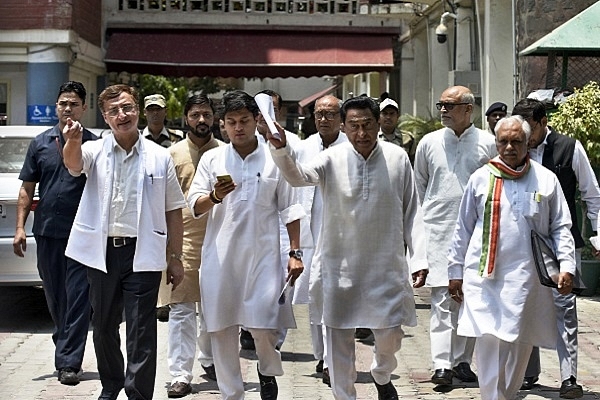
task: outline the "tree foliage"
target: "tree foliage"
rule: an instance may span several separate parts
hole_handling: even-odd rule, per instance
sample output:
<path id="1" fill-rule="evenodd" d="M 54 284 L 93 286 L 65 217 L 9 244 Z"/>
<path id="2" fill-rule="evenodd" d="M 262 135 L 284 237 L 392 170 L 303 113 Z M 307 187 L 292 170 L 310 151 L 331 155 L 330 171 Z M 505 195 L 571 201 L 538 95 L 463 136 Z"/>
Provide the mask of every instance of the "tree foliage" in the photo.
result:
<path id="1" fill-rule="evenodd" d="M 568 97 L 565 102 L 560 105 L 557 111 L 550 116 L 549 124 L 558 131 L 580 141 L 585 149 L 591 164 L 596 167 L 600 167 L 600 88 L 597 82 L 591 81 L 582 88 L 575 88 L 574 94 Z"/>
<path id="2" fill-rule="evenodd" d="M 215 78 L 204 77 L 184 78 L 169 77 L 144 74 L 138 80 L 140 99 L 141 103 L 139 107 L 143 108 L 143 101 L 144 97 L 152 94 L 161 94 L 165 97 L 167 104 L 167 115 L 168 125 L 180 125 L 182 120 L 183 112 L 185 104 L 190 95 L 195 94 L 202 94 L 209 95 L 223 90 L 232 89 Z M 143 113 L 140 116 L 140 124 L 146 123 Z"/>
<path id="3" fill-rule="evenodd" d="M 418 143 L 422 138 L 426 134 L 437 130 L 443 127 L 439 118 L 434 117 L 430 115 L 428 118 L 425 118 L 408 114 L 404 114 L 399 118 L 398 129 L 401 131 L 410 133 L 415 138 L 415 142 Z"/>

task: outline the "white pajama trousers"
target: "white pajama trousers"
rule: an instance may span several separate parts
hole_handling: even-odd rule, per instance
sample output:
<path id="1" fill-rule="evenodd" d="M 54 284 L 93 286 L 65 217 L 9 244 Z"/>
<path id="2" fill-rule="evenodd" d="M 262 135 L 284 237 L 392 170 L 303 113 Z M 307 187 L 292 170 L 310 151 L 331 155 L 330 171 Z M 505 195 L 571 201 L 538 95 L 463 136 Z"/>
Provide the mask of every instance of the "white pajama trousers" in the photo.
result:
<path id="1" fill-rule="evenodd" d="M 514 400 L 522 384 L 530 354 L 533 346 L 529 344 L 506 342 L 492 335 L 487 334 L 477 338 L 475 355 L 478 368 L 478 379 L 480 390 L 481 400 Z"/>
<path id="2" fill-rule="evenodd" d="M 451 298 L 447 287 L 431 287 L 431 296 L 430 331 L 431 352 L 432 360 L 434 369 L 451 369 L 460 363 L 465 362 L 471 365 L 475 343 L 475 338 L 467 338 L 456 334 L 460 304 Z"/>
<path id="3" fill-rule="evenodd" d="M 327 368 L 328 366 L 326 358 L 327 354 L 325 338 L 326 336 L 326 331 L 325 326 L 322 325 L 310 324 L 311 339 L 312 341 L 313 354 L 316 360 L 324 360 L 324 368 Z"/>
<path id="4" fill-rule="evenodd" d="M 218 355 L 214 360 L 218 386 L 223 400 L 240 400 L 244 399 L 244 384 L 241 372 L 239 356 L 239 326 L 235 325 L 216 332 L 211 332 L 210 335 L 214 354 Z M 275 329 L 262 329 L 248 328 L 254 339 L 258 361 L 259 369 L 262 375 L 267 376 L 279 376 L 283 375 L 283 370 L 280 353 L 275 347 L 278 341 L 279 331 Z"/>
<path id="5" fill-rule="evenodd" d="M 168 326 L 169 330 L 168 341 L 168 350 L 167 357 L 169 372 L 173 378 L 171 384 L 178 382 L 191 383 L 193 376 L 192 372 L 197 346 L 199 350 L 199 360 L 203 366 L 209 366 L 213 364 L 212 350 L 211 346 L 210 337 L 203 327 L 204 320 L 199 303 L 191 302 L 187 303 L 179 303 L 171 304 L 170 308 Z"/>
<path id="6" fill-rule="evenodd" d="M 356 329 L 339 329 L 326 326 L 326 348 L 328 349 L 327 362 L 331 379 L 331 386 L 335 400 L 356 400 L 356 390 L 354 385 L 357 377 L 355 362 L 356 357 L 354 333 Z M 374 355 L 370 370 L 371 374 L 376 383 L 384 385 L 390 382 L 392 373 L 397 366 L 396 352 L 400 350 L 404 333 L 401 326 L 383 329 L 372 329 L 375 343 L 373 349 Z"/>

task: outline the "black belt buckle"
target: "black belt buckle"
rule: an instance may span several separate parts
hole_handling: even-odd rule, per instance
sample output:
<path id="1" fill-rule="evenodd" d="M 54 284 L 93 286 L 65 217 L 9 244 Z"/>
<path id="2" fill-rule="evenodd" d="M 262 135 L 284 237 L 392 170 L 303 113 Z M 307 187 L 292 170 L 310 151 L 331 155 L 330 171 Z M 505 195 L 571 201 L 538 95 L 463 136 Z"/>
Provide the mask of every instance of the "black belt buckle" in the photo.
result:
<path id="1" fill-rule="evenodd" d="M 127 239 L 129 238 L 121 237 L 113 237 L 112 239 L 113 243 L 113 247 L 118 248 L 118 247 L 122 247 L 127 245 Z"/>

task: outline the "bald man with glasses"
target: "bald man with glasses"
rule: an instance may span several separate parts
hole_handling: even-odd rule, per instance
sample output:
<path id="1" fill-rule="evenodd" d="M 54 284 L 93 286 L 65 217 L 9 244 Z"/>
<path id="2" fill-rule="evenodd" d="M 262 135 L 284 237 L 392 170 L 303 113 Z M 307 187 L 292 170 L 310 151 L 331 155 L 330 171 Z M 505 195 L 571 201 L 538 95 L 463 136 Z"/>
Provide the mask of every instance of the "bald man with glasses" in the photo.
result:
<path id="1" fill-rule="evenodd" d="M 474 96 L 468 88 L 461 86 L 453 86 L 443 92 L 436 107 L 440 112 L 444 128 L 427 134 L 419 143 L 416 151 L 414 168 L 416 182 L 423 211 L 428 246 L 427 254 L 430 271 L 426 284 L 431 287 L 431 305 L 430 328 L 431 351 L 434 373 L 431 380 L 435 385 L 450 386 L 455 376 L 463 382 L 475 382 L 477 378 L 470 368 L 474 346 L 474 339 L 457 336 L 456 332 L 459 308 L 459 304 L 451 300 L 448 290 L 448 265 L 447 256 L 456 222 L 460 203 L 464 190 L 471 174 L 497 154 L 494 136 L 474 126 L 471 121 L 473 110 Z"/>

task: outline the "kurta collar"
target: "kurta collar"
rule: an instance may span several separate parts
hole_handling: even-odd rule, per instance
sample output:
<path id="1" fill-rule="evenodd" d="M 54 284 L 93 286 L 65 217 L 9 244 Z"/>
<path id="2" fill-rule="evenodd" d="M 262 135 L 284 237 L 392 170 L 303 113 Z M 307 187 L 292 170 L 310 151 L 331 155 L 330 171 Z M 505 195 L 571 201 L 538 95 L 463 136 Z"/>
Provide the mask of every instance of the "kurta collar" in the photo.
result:
<path id="1" fill-rule="evenodd" d="M 210 149 L 217 146 L 217 140 L 211 134 L 211 139 L 201 147 L 200 147 L 194 142 L 190 139 L 190 137 L 191 133 L 187 135 L 186 139 L 189 145 L 194 149 L 199 152 L 203 152 Z"/>
<path id="2" fill-rule="evenodd" d="M 474 134 L 476 131 L 475 125 L 471 123 L 471 124 L 460 136 L 456 135 L 455 131 L 450 128 L 446 127 L 445 130 L 446 133 L 451 134 L 455 137 L 460 140 L 462 138 L 466 136 Z"/>

